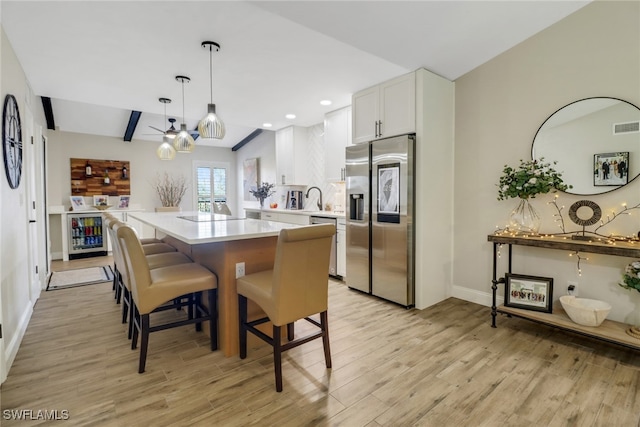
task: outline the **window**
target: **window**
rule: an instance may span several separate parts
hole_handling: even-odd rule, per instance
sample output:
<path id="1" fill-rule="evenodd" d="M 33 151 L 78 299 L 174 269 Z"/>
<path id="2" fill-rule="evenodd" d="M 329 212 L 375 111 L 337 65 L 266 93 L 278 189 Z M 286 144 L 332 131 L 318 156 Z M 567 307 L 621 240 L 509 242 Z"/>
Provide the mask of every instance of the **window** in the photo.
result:
<path id="1" fill-rule="evenodd" d="M 196 195 L 195 199 L 197 205 L 196 210 L 200 212 L 212 212 L 212 202 L 217 203 L 227 203 L 227 165 L 207 162 L 194 162 L 195 169 Z"/>

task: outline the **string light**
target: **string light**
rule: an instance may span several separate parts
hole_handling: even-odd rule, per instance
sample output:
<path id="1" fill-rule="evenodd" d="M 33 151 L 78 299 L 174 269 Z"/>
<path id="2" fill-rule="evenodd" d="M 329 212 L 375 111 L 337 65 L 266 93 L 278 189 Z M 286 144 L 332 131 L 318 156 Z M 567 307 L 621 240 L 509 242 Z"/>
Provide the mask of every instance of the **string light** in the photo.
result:
<path id="1" fill-rule="evenodd" d="M 587 257 L 581 257 L 578 251 L 575 251 L 575 253 L 570 253 L 569 256 L 571 257 L 574 255 L 576 255 L 577 259 L 577 271 L 579 276 L 583 275 L 582 274 L 581 266 L 580 265 L 582 260 L 588 261 L 590 259 Z"/>
<path id="2" fill-rule="evenodd" d="M 554 214 L 555 219 L 554 220 L 558 225 L 562 231 L 562 234 L 566 232 L 565 228 L 564 219 L 562 214 L 562 210 L 563 210 L 565 206 L 559 207 L 557 203 L 559 196 L 556 194 L 551 202 L 547 202 L 550 204 L 554 206 L 557 212 L 557 213 Z"/>

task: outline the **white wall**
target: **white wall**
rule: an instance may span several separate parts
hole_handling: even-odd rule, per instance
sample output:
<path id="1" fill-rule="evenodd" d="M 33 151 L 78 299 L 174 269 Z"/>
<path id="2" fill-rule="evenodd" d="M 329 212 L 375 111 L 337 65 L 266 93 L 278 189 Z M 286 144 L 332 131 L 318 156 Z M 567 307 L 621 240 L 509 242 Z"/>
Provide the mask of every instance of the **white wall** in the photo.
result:
<path id="1" fill-rule="evenodd" d="M 229 167 L 229 205 L 232 212 L 237 212 L 236 169 L 235 154 L 228 148 L 215 148 L 196 144 L 195 150 L 191 154 L 177 153 L 173 161 L 160 161 L 156 155 L 156 150 L 162 141 L 155 142 L 136 140 L 126 142 L 119 138 L 55 131 L 50 131 L 48 143 L 48 205 L 64 205 L 67 210 L 70 205 L 69 197 L 71 193 L 70 158 L 110 159 L 130 162 L 131 203 L 151 212 L 161 204 L 152 184 L 155 178 L 166 171 L 173 176 L 184 175 L 189 187 L 181 204 L 182 211 L 194 210 L 193 183 L 192 171 L 194 160 L 228 163 Z M 52 252 L 60 252 L 58 236 L 52 234 Z M 52 228 L 53 234 L 58 228 Z"/>
<path id="2" fill-rule="evenodd" d="M 0 270 L 0 320 L 3 334 L 0 359 L 0 364 L 5 364 L 0 370 L 0 382 L 4 381 L 8 369 L 3 368 L 10 366 L 17 352 L 38 295 L 29 289 L 28 260 L 28 243 L 27 188 L 33 178 L 27 175 L 26 170 L 27 162 L 24 160 L 22 180 L 17 189 L 10 188 L 2 165 L 0 189 Z M 39 98 L 33 96 L 29 88 L 25 75 L 5 34 L 3 29 L 0 33 L 1 52 L 0 81 L 2 102 L 7 94 L 13 94 L 17 101 L 22 121 L 23 143 L 28 144 L 25 140 L 25 128 L 35 129 L 45 122 Z M 31 111 L 34 123 L 29 124 L 26 108 Z M 44 236 L 40 236 L 40 242 L 45 243 Z"/>
<path id="3" fill-rule="evenodd" d="M 320 123 L 307 128 L 308 132 L 307 148 L 303 154 L 304 162 L 307 168 L 307 177 L 304 183 L 307 187 L 317 186 L 323 190 L 323 204 L 329 203 L 333 206 L 337 203 L 344 203 L 344 184 L 329 183 L 325 178 L 324 124 Z M 271 131 L 264 132 L 237 151 L 236 166 L 237 174 L 236 181 L 241 184 L 243 180 L 243 164 L 246 159 L 258 158 L 259 168 L 259 180 L 277 184 L 276 173 L 275 140 L 275 132 Z M 238 214 L 244 216 L 243 208 L 259 208 L 259 202 L 253 198 L 248 201 L 244 201 L 242 195 L 242 188 L 238 186 L 237 195 L 241 207 Z M 271 199 L 279 204 L 278 208 L 283 208 L 287 186 L 276 186 L 276 192 Z M 315 210 L 319 195 L 317 191 L 312 191 L 309 195 L 309 199 L 304 199 L 305 209 Z"/>
<path id="4" fill-rule="evenodd" d="M 455 151 L 453 296 L 489 305 L 492 255 L 492 246 L 486 238 L 497 226 L 503 226 L 516 200 L 498 201 L 496 184 L 505 163 L 516 167 L 521 159 L 529 159 L 532 141 L 538 128 L 548 116 L 559 108 L 576 100 L 596 96 L 607 96 L 619 98 L 640 106 L 640 2 L 593 2 L 563 20 L 456 80 L 456 142 Z M 568 280 L 578 281 L 580 296 L 601 299 L 613 304 L 609 318 L 623 321 L 640 299 L 640 293 L 627 291 L 617 286 L 624 267 L 632 259 L 592 254 L 588 254 L 589 260 L 581 262 L 582 276 L 577 275 L 575 257 L 569 257 L 569 252 L 519 247 L 514 247 L 514 272 L 542 276 L 552 276 L 555 280 L 555 299 L 565 293 Z M 640 179 L 623 188 L 606 194 L 587 196 L 560 195 L 560 203 L 567 208 L 577 200 L 587 199 L 598 203 L 605 213 L 619 209 L 624 201 L 630 205 L 640 203 Z M 617 220 L 604 231 L 625 234 L 640 231 L 640 211 Z M 549 202 L 551 196 L 533 199 L 543 215 L 542 232 L 557 232 Z M 578 228 L 565 217 L 570 229 Z M 504 269 L 506 260 L 504 254 L 501 260 Z"/>
<path id="5" fill-rule="evenodd" d="M 236 170 L 235 181 L 239 183 L 243 183 L 243 165 L 245 160 L 250 159 L 257 158 L 259 171 L 258 178 L 260 182 L 265 182 L 276 183 L 275 154 L 275 132 L 271 131 L 264 131 L 236 152 Z M 244 208 L 259 208 L 259 201 L 254 199 L 247 201 L 243 200 L 243 189 L 239 184 L 236 191 L 236 195 L 238 202 L 238 208 L 237 215 L 241 217 L 245 216 Z"/>

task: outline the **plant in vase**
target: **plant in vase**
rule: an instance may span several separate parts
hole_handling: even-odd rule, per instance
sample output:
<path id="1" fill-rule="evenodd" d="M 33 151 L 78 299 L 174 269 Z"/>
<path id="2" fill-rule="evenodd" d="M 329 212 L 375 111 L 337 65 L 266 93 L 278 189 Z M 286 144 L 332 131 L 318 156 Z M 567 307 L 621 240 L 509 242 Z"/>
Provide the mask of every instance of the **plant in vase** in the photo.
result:
<path id="1" fill-rule="evenodd" d="M 180 206 L 181 201 L 187 190 L 187 185 L 185 177 L 182 175 L 174 177 L 165 172 L 163 175 L 157 174 L 155 179 L 152 184 L 154 187 L 159 198 L 163 208 L 173 207 L 176 208 Z"/>
<path id="2" fill-rule="evenodd" d="M 553 168 L 551 163 L 545 163 L 543 157 L 538 160 L 520 161 L 520 165 L 516 168 L 505 165 L 498 184 L 498 200 L 518 197 L 520 201 L 510 214 L 510 226 L 514 231 L 528 233 L 537 233 L 540 227 L 541 219 L 534 207 L 530 204 L 529 199 L 534 198 L 539 194 L 545 194 L 550 192 L 563 191 L 573 187 L 563 183 L 562 175 Z"/>
<path id="3" fill-rule="evenodd" d="M 634 261 L 626 266 L 622 281 L 619 285 L 624 288 L 630 290 L 635 290 L 640 293 L 640 261 Z M 636 303 L 636 309 L 630 316 L 632 327 L 627 330 L 628 334 L 640 339 L 640 303 Z"/>
<path id="4" fill-rule="evenodd" d="M 250 193 L 259 200 L 261 209 L 264 207 L 264 200 L 274 194 L 276 192 L 272 189 L 276 186 L 275 185 L 267 182 L 263 182 L 262 184 L 258 186 L 255 190 L 249 190 Z"/>

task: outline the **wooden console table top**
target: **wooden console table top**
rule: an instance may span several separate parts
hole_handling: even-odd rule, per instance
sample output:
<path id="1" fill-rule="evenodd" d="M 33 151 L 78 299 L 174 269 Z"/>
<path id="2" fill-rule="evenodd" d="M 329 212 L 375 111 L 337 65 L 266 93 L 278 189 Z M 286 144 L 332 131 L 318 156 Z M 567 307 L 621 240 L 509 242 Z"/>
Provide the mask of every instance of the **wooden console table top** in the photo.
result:
<path id="1" fill-rule="evenodd" d="M 599 240 L 588 241 L 574 240 L 567 236 L 551 236 L 547 235 L 529 236 L 513 236 L 505 234 L 492 234 L 488 236 L 488 241 L 500 244 L 511 244 L 525 246 L 593 253 L 629 257 L 640 257 L 640 242 L 626 242 L 618 241 L 611 243 L 607 241 Z"/>

